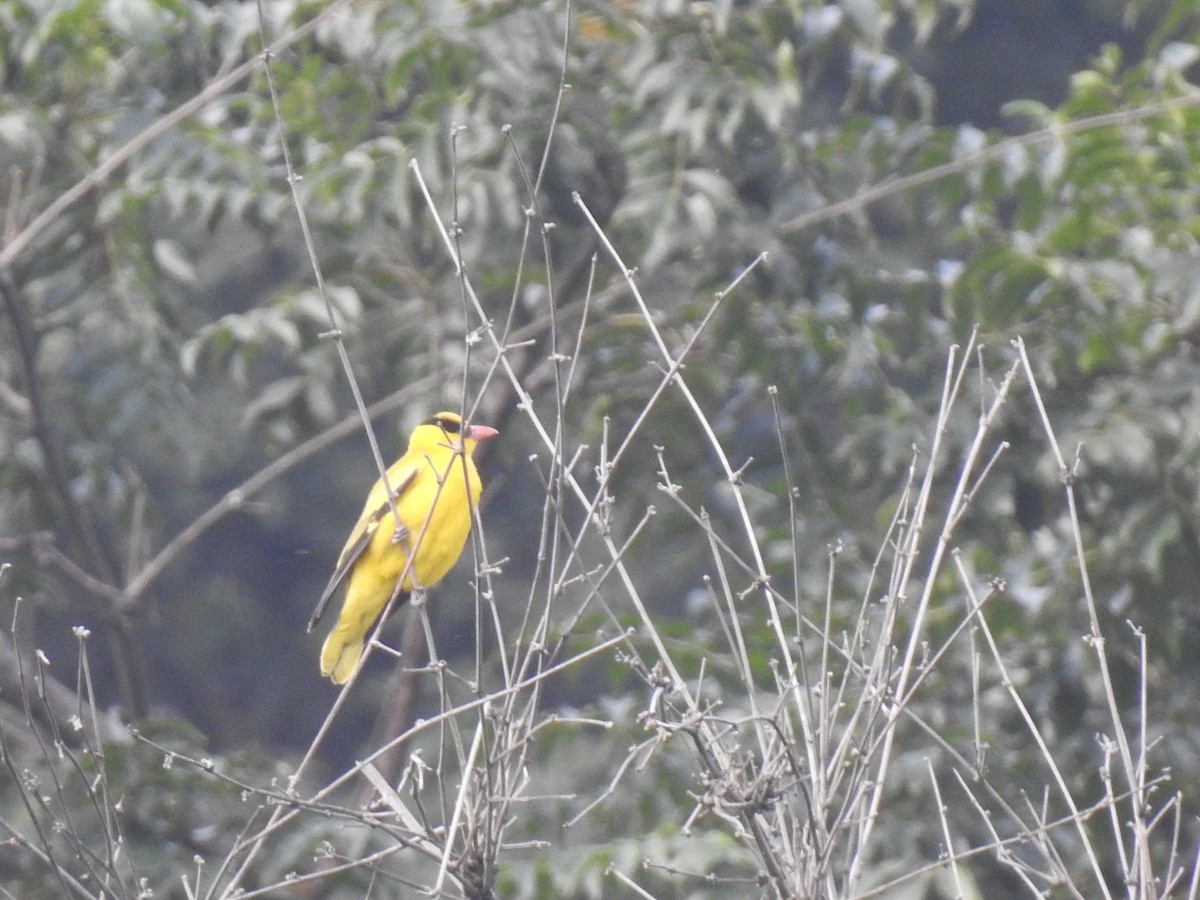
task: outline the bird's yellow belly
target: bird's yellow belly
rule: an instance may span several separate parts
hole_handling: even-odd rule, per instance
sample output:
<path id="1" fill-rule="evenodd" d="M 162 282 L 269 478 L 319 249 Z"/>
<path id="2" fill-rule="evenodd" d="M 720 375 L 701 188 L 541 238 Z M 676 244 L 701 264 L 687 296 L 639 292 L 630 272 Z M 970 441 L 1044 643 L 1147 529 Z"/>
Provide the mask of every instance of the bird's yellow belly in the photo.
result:
<path id="1" fill-rule="evenodd" d="M 404 527 L 402 539 L 396 544 L 394 518 L 389 514 L 383 517 L 371 542 L 370 555 L 381 562 L 374 575 L 389 594 L 407 565 L 408 551 L 415 554 L 415 564 L 405 573 L 402 590 L 411 590 L 416 586 L 427 587 L 439 582 L 453 566 L 461 554 L 470 532 L 472 510 L 479 497 L 478 489 L 472 490 L 469 504 L 462 469 L 449 473 L 433 501 L 432 513 L 428 512 L 430 504 L 405 504 L 400 514 Z M 417 506 L 418 514 L 406 515 L 407 508 Z"/>

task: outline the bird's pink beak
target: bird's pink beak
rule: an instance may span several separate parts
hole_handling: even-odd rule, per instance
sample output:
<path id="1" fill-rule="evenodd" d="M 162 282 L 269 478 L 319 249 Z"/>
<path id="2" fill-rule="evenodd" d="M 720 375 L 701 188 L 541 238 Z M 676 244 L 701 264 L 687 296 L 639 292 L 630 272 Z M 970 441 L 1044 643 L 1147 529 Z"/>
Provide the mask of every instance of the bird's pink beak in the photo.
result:
<path id="1" fill-rule="evenodd" d="M 468 431 L 468 436 L 472 441 L 480 442 L 491 438 L 495 436 L 499 433 L 496 429 L 485 425 L 470 425 Z"/>

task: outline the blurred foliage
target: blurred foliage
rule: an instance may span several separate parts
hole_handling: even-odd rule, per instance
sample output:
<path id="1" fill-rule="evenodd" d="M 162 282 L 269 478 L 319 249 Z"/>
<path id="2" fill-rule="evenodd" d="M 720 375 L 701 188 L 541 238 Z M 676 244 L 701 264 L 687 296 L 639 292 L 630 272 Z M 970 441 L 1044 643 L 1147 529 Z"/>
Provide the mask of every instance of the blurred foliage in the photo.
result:
<path id="1" fill-rule="evenodd" d="M 37 846 L 56 860 L 66 877 L 62 879 L 39 852 L 7 839 L 0 871 L 6 889 L 20 888 L 20 896 L 32 900 L 76 895 L 71 880 L 116 897 L 187 896 L 186 889 L 201 887 L 212 877 L 203 860 L 221 857 L 264 799 L 255 791 L 239 789 L 237 784 L 269 786 L 284 783 L 288 773 L 283 761 L 258 752 L 240 750 L 225 756 L 206 756 L 204 739 L 186 722 L 162 716 L 136 735 L 105 740 L 102 754 L 96 744 L 69 746 L 44 735 L 49 750 L 43 764 L 20 771 L 18 780 L 0 780 L 0 816 L 28 835 L 39 834 L 46 842 Z M 268 863 L 255 866 L 249 880 L 278 880 L 289 868 L 299 870 L 311 858 L 312 846 L 304 846 L 288 859 L 278 854 Z M 33 758 L 7 732 L 0 744 L 11 766 L 4 769 L 5 776 L 14 775 L 19 757 Z"/>
<path id="2" fill-rule="evenodd" d="M 169 540 L 261 467 L 352 411 L 287 186 L 280 139 L 290 148 L 327 291 L 368 402 L 430 378 L 380 430 L 388 456 L 414 421 L 481 385 L 489 360 L 462 341 L 477 325 L 409 164 L 416 162 L 493 321 L 536 341 L 512 353 L 541 409 L 555 403 L 546 359 L 550 288 L 565 342 L 580 320 L 595 235 L 571 195 L 576 191 L 631 268 L 673 353 L 688 344 L 714 297 L 764 250 L 771 255 L 722 304 L 687 358 L 689 384 L 748 483 L 775 586 L 802 604 L 825 597 L 831 546 L 842 546 L 834 592 L 856 603 L 914 453 L 926 451 L 949 348 L 979 328 L 989 372 L 1003 371 L 1011 338 L 1024 336 L 1062 447 L 1081 450 L 1078 474 L 1092 579 L 1117 635 L 1128 617 L 1149 634 L 1155 723 L 1178 773 L 1194 773 L 1197 614 L 1200 284 L 1200 113 L 1193 101 L 1197 20 L 1189 2 L 1079 3 L 1085 23 L 1058 22 L 1057 36 L 1103 35 L 1046 97 L 1006 93 L 1003 65 L 1055 75 L 1064 56 L 996 57 L 982 67 L 987 113 L 963 119 L 952 54 L 987 41 L 996 3 L 590 2 L 559 4 L 364 0 L 336 11 L 273 60 L 284 123 L 275 119 L 262 69 L 163 134 L 44 229 L 6 272 L 0 345 L 0 535 L 5 538 L 2 622 L 20 594 L 24 643 L 63 656 L 76 622 L 97 628 L 108 658 L 94 660 L 102 700 L 133 714 L 180 715 L 221 747 L 295 754 L 307 745 L 332 696 L 318 680 L 303 623 L 374 469 L 359 437 L 290 470 L 195 541 L 131 607 L 88 589 L 20 540 L 45 531 L 75 564 L 119 593 Z M 240 2 L 0 2 L 0 163 L 8 238 L 143 128 L 261 48 L 254 6 Z M 997 609 L 1040 719 L 1090 761 L 1095 681 L 1077 639 L 1084 625 L 1061 491 L 1033 404 L 1023 394 L 1001 424 L 1010 447 L 960 533 L 971 567 L 1010 586 Z M 578 442 L 621 441 L 660 379 L 660 360 L 613 267 L 601 253 L 566 424 Z M 720 472 L 678 394 L 664 393 L 613 480 L 615 534 L 626 534 L 658 497 L 655 445 L 684 494 L 738 550 L 745 545 Z M 717 630 L 695 600 L 711 567 L 709 548 L 680 509 L 664 504 L 628 560 L 696 673 Z M 540 498 L 514 399 L 498 388 L 487 410 L 507 431 L 487 464 L 489 555 L 508 559 L 512 597 L 531 579 Z M 613 845 L 600 827 L 568 854 L 505 873 L 505 896 L 613 896 L 602 867 L 633 848 Z M 834 217 L 820 211 L 887 181 L 956 162 L 956 172 Z M 379 689 L 354 696 L 327 762 L 342 766 L 363 742 Z M 720 858 L 736 873 L 739 855 L 725 846 L 674 848 L 666 835 L 658 858 L 695 871 Z M 471 612 L 452 600 L 452 577 L 438 636 L 469 653 Z M 271 38 L 321 12 L 321 4 L 264 3 Z M 531 207 L 552 223 L 549 261 L 523 233 Z M 565 81 L 545 176 L 532 200 L 524 175 L 537 170 L 559 99 Z M 1133 644 L 1114 639 L 1114 659 L 1135 703 Z M 959 659 L 926 687 L 931 697 L 961 689 Z M 592 685 L 561 681 L 551 700 L 586 705 Z M 1022 752 L 997 712 L 993 754 Z M 960 451 L 975 423 L 967 415 L 950 422 L 947 440 Z M 978 159 L 1006 138 L 1003 131 L 1045 133 Z M 1073 131 L 1071 122 L 1124 111 L 1101 127 Z M 796 487 L 801 513 L 791 521 L 783 498 Z M 1174 98 L 1190 100 L 1143 115 L 1129 112 Z M 661 780 L 684 790 L 689 774 L 666 772 Z M 133 816 L 157 815 L 151 798 Z"/>

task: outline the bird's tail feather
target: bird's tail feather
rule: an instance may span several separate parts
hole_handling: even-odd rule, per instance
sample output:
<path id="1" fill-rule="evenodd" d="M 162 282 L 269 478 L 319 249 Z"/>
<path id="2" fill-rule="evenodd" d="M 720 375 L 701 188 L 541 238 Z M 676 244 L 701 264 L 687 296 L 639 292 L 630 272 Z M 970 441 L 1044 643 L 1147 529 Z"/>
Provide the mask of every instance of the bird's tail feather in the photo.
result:
<path id="1" fill-rule="evenodd" d="M 325 640 L 321 654 L 321 671 L 323 675 L 330 678 L 332 682 L 339 685 L 347 682 L 352 674 L 363 651 L 364 645 L 364 637 L 347 635 L 340 626 L 334 628 Z"/>

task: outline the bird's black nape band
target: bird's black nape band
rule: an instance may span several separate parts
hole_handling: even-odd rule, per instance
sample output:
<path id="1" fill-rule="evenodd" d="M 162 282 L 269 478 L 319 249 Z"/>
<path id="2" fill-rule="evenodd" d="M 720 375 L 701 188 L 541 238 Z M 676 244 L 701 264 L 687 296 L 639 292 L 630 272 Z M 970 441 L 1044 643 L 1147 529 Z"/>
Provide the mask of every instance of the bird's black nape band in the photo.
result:
<path id="1" fill-rule="evenodd" d="M 441 428 L 445 433 L 456 435 L 461 432 L 461 423 L 456 419 L 451 419 L 440 415 L 432 417 L 424 422 L 425 425 L 433 425 Z"/>

